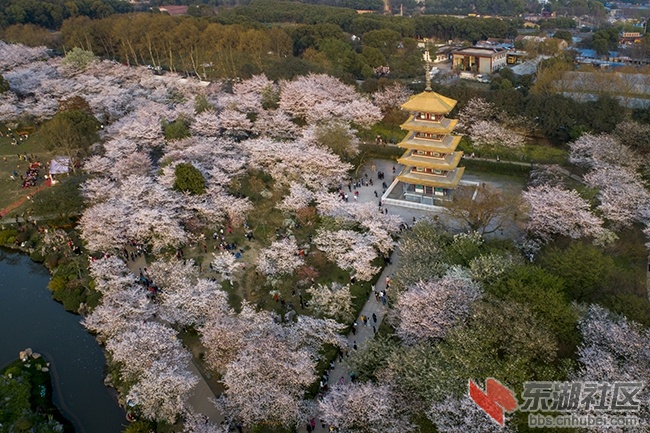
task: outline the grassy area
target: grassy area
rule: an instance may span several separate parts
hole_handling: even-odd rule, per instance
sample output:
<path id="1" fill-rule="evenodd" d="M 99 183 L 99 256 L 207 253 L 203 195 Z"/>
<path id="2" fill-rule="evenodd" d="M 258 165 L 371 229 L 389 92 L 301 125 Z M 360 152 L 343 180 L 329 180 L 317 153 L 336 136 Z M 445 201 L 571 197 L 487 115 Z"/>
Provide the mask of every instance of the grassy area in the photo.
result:
<path id="1" fill-rule="evenodd" d="M 457 150 L 462 150 L 467 155 L 474 153 L 477 158 L 495 159 L 498 157 L 503 161 L 512 161 L 530 163 L 567 165 L 569 153 L 568 150 L 548 145 L 532 144 L 528 144 L 520 148 L 510 148 L 503 146 L 487 146 L 475 147 L 468 139 L 463 139 L 459 145 Z"/>
<path id="2" fill-rule="evenodd" d="M 25 174 L 29 167 L 29 160 L 19 157 L 25 154 L 43 163 L 47 162 L 54 155 L 50 152 L 46 151 L 37 133 L 30 134 L 28 138 L 18 142 L 17 146 L 12 144 L 13 139 L 9 136 L 6 126 L 0 124 L 0 132 L 4 136 L 0 138 L 0 190 L 3 192 L 0 195 L 0 210 L 4 209 L 9 205 L 14 202 L 33 193 L 34 189 L 32 188 L 23 189 L 19 176 Z M 41 176 L 46 173 L 44 167 L 40 173 L 40 178 L 37 185 L 42 185 L 44 182 Z M 17 129 L 17 131 L 31 131 L 33 128 L 22 127 Z M 16 179 L 11 179 L 12 175 Z"/>
<path id="3" fill-rule="evenodd" d="M 522 165 L 510 164 L 506 162 L 487 161 L 468 158 L 465 158 L 460 161 L 459 166 L 462 167 L 466 167 L 466 172 L 486 172 L 491 174 L 495 174 L 513 176 L 528 179 L 532 166 L 530 165 Z"/>

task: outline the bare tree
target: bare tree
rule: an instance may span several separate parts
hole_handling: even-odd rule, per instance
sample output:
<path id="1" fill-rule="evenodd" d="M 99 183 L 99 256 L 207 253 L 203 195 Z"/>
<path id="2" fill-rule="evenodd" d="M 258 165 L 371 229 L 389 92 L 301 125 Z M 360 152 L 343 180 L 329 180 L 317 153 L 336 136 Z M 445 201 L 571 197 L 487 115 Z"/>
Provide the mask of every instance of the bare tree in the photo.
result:
<path id="1" fill-rule="evenodd" d="M 480 187 L 466 186 L 461 186 L 454 191 L 452 200 L 447 207 L 448 214 L 469 229 L 484 234 L 492 233 L 500 229 L 509 223 L 514 223 L 520 207 L 520 198 L 515 194 L 499 190 L 483 183 Z"/>

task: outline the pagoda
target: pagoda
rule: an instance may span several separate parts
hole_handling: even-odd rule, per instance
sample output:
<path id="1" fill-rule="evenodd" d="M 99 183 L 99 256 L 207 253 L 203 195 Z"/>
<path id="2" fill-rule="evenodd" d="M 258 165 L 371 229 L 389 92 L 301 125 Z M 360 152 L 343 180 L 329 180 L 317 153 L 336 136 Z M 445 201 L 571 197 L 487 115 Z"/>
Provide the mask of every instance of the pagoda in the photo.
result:
<path id="1" fill-rule="evenodd" d="M 449 119 L 445 117 L 455 106 L 457 101 L 433 92 L 430 86 L 430 76 L 427 72 L 427 86 L 424 92 L 413 96 L 405 103 L 401 105 L 402 109 L 411 113 L 406 122 L 401 125 L 402 129 L 408 131 L 407 136 L 397 145 L 407 150 L 397 161 L 405 167 L 397 177 L 398 181 L 402 182 L 404 198 L 409 201 L 433 205 L 435 197 L 445 198 L 449 196 L 453 190 L 459 183 L 464 171 L 464 167 L 458 167 L 463 152 L 455 150 L 462 137 L 451 134 L 458 121 L 454 119 Z"/>

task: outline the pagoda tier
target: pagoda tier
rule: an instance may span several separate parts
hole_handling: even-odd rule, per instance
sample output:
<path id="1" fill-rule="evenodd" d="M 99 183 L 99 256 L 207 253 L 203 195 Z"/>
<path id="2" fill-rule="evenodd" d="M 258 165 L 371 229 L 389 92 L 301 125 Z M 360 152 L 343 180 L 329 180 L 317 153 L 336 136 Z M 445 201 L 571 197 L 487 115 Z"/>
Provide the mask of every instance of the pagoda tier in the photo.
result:
<path id="1" fill-rule="evenodd" d="M 416 151 L 408 151 L 396 161 L 401 165 L 449 171 L 456 168 L 462 156 L 462 152 L 456 152 L 446 153 Z"/>
<path id="2" fill-rule="evenodd" d="M 422 135 L 417 132 L 412 132 L 406 136 L 402 142 L 398 143 L 398 146 L 402 148 L 432 152 L 449 153 L 454 151 L 461 140 L 461 136 L 449 135 L 444 135 L 441 139 L 423 138 L 417 135 Z"/>
<path id="3" fill-rule="evenodd" d="M 464 167 L 456 168 L 450 171 L 438 171 L 438 173 L 434 172 L 435 169 L 428 169 L 431 171 L 420 171 L 415 167 L 407 166 L 397 177 L 397 179 L 407 184 L 421 185 L 438 188 L 449 189 L 456 188 L 464 172 Z"/>
<path id="4" fill-rule="evenodd" d="M 411 131 L 435 134 L 441 134 L 446 135 L 451 133 L 455 127 L 458 121 L 457 119 L 448 119 L 443 117 L 438 120 L 433 120 L 421 119 L 420 116 L 424 113 L 418 113 L 418 115 L 411 115 L 406 122 L 400 125 L 401 129 Z"/>
<path id="5" fill-rule="evenodd" d="M 405 200 L 433 204 L 433 196 L 448 196 L 459 183 L 464 172 L 464 168 L 457 168 L 463 153 L 455 150 L 461 138 L 452 134 L 458 121 L 454 119 L 449 119 L 445 117 L 456 105 L 456 101 L 433 92 L 428 86 L 424 92 L 414 96 L 401 106 L 403 110 L 410 111 L 411 115 L 401 127 L 408 132 L 405 138 L 397 145 L 406 151 L 397 161 L 405 167 L 396 179 L 403 183 L 403 191 Z"/>

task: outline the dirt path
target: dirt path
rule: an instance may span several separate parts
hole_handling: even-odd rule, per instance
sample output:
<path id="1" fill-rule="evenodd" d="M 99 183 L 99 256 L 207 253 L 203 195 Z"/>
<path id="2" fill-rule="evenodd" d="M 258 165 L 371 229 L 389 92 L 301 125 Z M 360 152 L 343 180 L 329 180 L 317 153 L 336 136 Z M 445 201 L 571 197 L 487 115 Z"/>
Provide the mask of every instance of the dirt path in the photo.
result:
<path id="1" fill-rule="evenodd" d="M 0 211 L 0 218 L 4 217 L 14 210 L 18 208 L 28 200 L 28 198 L 32 197 L 47 187 L 46 185 L 39 185 L 38 187 L 34 187 L 27 190 L 29 193 L 17 200 L 12 203 Z"/>

